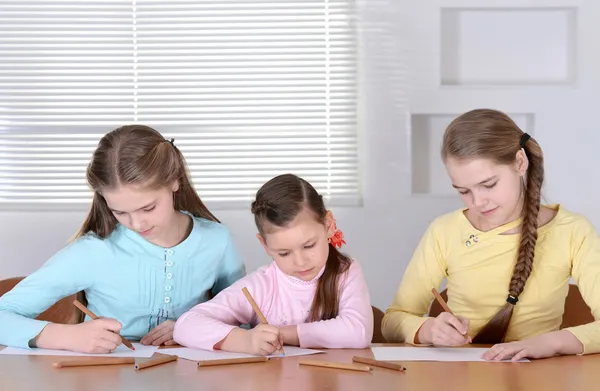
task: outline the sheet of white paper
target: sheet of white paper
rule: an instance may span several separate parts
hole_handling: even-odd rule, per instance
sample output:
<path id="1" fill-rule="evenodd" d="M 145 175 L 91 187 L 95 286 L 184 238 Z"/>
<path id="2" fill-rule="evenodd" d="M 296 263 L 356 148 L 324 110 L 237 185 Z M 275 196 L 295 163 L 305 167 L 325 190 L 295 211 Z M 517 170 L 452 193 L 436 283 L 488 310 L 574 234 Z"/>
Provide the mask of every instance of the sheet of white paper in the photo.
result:
<path id="1" fill-rule="evenodd" d="M 387 361 L 427 361 L 482 362 L 489 362 L 480 357 L 488 348 L 445 348 L 423 347 L 372 347 L 371 349 L 376 360 Z M 530 362 L 526 358 L 519 362 Z"/>
<path id="2" fill-rule="evenodd" d="M 252 355 L 241 353 L 235 353 L 219 351 L 211 351 L 187 348 L 172 348 L 168 349 L 161 349 L 158 353 L 170 355 L 175 355 L 181 358 L 194 361 L 213 360 L 239 358 L 256 357 Z M 284 346 L 285 353 L 285 357 L 293 356 L 310 355 L 319 353 L 323 353 L 323 351 L 308 349 L 303 349 L 298 347 L 288 346 Z M 275 353 L 267 357 L 276 358 L 280 358 L 284 357 L 279 353 Z"/>
<path id="3" fill-rule="evenodd" d="M 135 348 L 133 351 L 122 344 L 112 353 L 102 354 L 91 354 L 74 352 L 61 350 L 39 349 L 24 349 L 8 347 L 0 351 L 0 355 L 39 355 L 62 356 L 94 357 L 122 357 L 149 358 L 154 354 L 158 348 L 157 346 L 145 346 L 138 343 L 132 343 Z"/>

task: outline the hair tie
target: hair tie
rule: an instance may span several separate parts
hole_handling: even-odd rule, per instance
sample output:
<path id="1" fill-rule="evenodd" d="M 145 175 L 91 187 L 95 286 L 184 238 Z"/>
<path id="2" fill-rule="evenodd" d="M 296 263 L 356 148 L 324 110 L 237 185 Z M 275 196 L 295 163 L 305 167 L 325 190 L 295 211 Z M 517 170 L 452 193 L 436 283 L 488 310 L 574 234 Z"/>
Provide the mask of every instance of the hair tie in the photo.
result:
<path id="1" fill-rule="evenodd" d="M 263 211 L 276 209 L 276 205 L 273 203 L 269 201 L 265 200 L 257 201 L 256 200 L 252 203 L 251 208 L 251 210 L 253 214 L 257 214 Z"/>
<path id="2" fill-rule="evenodd" d="M 521 138 L 520 141 L 520 146 L 521 148 L 525 148 L 525 145 L 527 142 L 531 137 L 528 133 L 524 133 Z"/>
<path id="3" fill-rule="evenodd" d="M 509 304 L 516 305 L 519 300 L 518 297 L 514 296 L 509 294 L 506 300 Z"/>
<path id="4" fill-rule="evenodd" d="M 166 139 L 163 141 L 170 143 L 172 145 L 174 145 L 174 138 L 170 138 L 172 139 Z"/>
<path id="5" fill-rule="evenodd" d="M 335 219 L 333 219 L 333 227 L 334 233 L 329 239 L 329 243 L 336 248 L 341 248 L 343 244 L 347 244 L 346 243 L 344 239 L 344 235 L 342 231 L 338 229 L 336 223 Z"/>

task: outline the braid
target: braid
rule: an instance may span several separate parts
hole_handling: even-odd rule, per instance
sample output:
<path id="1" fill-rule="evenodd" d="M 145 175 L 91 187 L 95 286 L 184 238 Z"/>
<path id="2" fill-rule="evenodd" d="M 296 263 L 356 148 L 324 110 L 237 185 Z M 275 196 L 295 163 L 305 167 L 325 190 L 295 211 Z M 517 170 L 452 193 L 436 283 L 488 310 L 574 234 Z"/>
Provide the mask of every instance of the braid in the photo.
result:
<path id="1" fill-rule="evenodd" d="M 501 309 L 481 330 L 473 339 L 473 343 L 486 344 L 500 343 L 504 340 L 512 315 L 513 309 L 524 289 L 527 281 L 531 273 L 535 254 L 535 248 L 537 240 L 538 217 L 540 208 L 541 190 L 544 177 L 543 158 L 541 149 L 535 140 L 530 139 L 523 147 L 529 160 L 523 207 L 523 219 L 517 259 L 509 286 L 509 295 L 506 303 Z"/>
<path id="2" fill-rule="evenodd" d="M 533 162 L 528 173 L 524 204 L 524 211 L 519 250 L 517 260 L 509 288 L 509 293 L 514 297 L 518 298 L 523 291 L 526 282 L 531 272 L 535 253 L 535 249 L 537 238 L 537 223 L 540 207 L 541 189 L 544 172 L 543 171 L 543 161 Z M 532 156 L 530 163 L 537 158 Z"/>

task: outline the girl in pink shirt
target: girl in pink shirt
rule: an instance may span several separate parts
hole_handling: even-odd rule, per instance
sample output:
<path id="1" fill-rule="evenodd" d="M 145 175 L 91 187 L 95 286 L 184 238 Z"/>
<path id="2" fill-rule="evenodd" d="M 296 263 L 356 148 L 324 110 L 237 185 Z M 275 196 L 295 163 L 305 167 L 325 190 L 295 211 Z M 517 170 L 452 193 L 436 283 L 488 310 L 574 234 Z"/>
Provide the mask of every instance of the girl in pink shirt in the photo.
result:
<path id="1" fill-rule="evenodd" d="M 274 262 L 239 280 L 210 301 L 197 305 L 178 319 L 174 331 L 174 341 L 187 347 L 265 355 L 272 354 L 284 345 L 319 348 L 366 348 L 371 341 L 373 330 L 373 317 L 368 289 L 359 264 L 336 249 L 344 243 L 342 233 L 337 229 L 332 213 L 325 208 L 322 197 L 308 182 L 294 175 L 288 174 L 273 178 L 259 189 L 252 207 L 258 232 L 257 237 Z M 267 320 L 269 325 L 261 324 L 242 291 L 244 287 L 248 289 Z M 248 330 L 238 326 L 249 323 L 253 328 Z"/>

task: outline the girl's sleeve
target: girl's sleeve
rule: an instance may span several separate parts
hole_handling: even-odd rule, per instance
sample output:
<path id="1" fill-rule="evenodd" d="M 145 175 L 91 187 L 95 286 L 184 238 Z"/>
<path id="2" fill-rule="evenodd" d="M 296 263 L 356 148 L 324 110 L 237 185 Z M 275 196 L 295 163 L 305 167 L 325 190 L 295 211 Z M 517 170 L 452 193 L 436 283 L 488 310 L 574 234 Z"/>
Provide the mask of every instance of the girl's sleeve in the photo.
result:
<path id="1" fill-rule="evenodd" d="M 93 264 L 90 260 L 91 256 L 99 251 L 98 244 L 102 245 L 99 239 L 84 237 L 66 247 L 54 255 L 38 270 L 24 279 L 10 291 L 0 297 L 0 344 L 14 347 L 29 348 L 29 342 L 39 334 L 49 322 L 36 320 L 37 316 L 61 299 L 91 286 L 94 273 Z"/>
<path id="2" fill-rule="evenodd" d="M 264 285 L 268 283 L 267 278 L 259 272 L 255 272 L 241 279 L 222 291 L 210 301 L 198 304 L 180 317 L 175 324 L 174 333 L 174 340 L 181 345 L 193 348 L 212 350 L 217 343 L 221 341 L 235 328 L 243 324 L 255 324 L 256 320 L 253 310 L 242 292 L 243 287 L 247 288 L 260 308 L 264 308 L 268 287 Z"/>
<path id="3" fill-rule="evenodd" d="M 591 310 L 594 317 L 595 321 L 587 324 L 574 327 L 567 328 L 584 346 L 583 354 L 600 353 L 600 238 L 591 223 L 587 220 L 583 220 L 580 226 L 574 233 L 572 239 L 572 250 L 573 254 L 572 271 L 572 276 L 578 286 L 584 300 Z"/>

